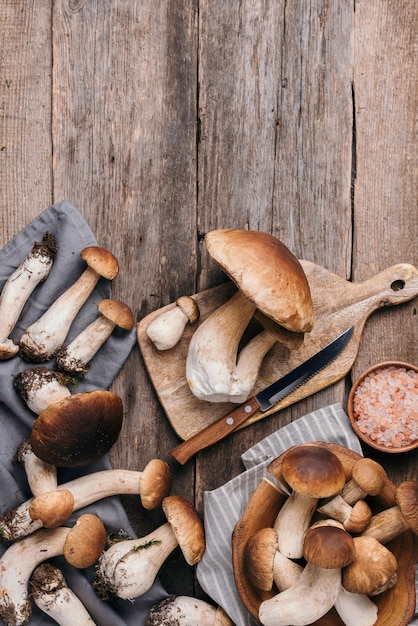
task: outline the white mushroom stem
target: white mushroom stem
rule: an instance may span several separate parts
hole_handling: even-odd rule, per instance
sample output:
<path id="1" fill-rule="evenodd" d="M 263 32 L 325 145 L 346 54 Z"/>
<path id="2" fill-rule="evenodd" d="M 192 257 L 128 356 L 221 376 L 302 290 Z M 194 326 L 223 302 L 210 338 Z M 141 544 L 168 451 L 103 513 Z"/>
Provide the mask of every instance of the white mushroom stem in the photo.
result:
<path id="1" fill-rule="evenodd" d="M 29 409 L 39 416 L 50 404 L 57 403 L 71 395 L 69 388 L 70 379 L 67 375 L 47 369 L 46 367 L 41 366 L 19 372 L 14 378 L 14 387 Z"/>
<path id="2" fill-rule="evenodd" d="M 231 387 L 229 400 L 233 402 L 243 402 L 247 399 L 257 380 L 262 363 L 266 355 L 276 343 L 276 338 L 271 335 L 268 331 L 261 331 L 246 344 L 239 354 L 235 370 L 231 379 Z"/>
<path id="3" fill-rule="evenodd" d="M 0 560 L 0 616 L 7 626 L 21 626 L 29 622 L 32 612 L 31 602 L 28 593 L 28 583 L 33 570 L 41 563 L 46 560 L 63 554 L 65 541 L 71 528 L 60 527 L 52 530 L 43 529 L 27 538 L 13 544 L 5 551 Z"/>
<path id="4" fill-rule="evenodd" d="M 345 626 L 373 626 L 377 620 L 377 605 L 365 594 L 361 594 L 349 592 L 341 584 L 334 606 Z M 280 592 L 290 588 L 298 584 L 303 570 L 303 566 L 285 557 L 278 551 L 275 553 L 273 577 L 275 585 Z"/>
<path id="5" fill-rule="evenodd" d="M 16 452 L 15 457 L 16 461 L 23 465 L 31 493 L 35 496 L 51 491 L 57 488 L 57 470 L 55 466 L 45 462 L 40 459 L 34 454 L 30 445 L 29 441 L 26 440 L 21 443 Z"/>
<path id="6" fill-rule="evenodd" d="M 378 540 L 380 543 L 385 544 L 402 533 L 410 528 L 408 523 L 403 516 L 399 507 L 397 506 L 393 506 L 382 511 L 373 516 L 368 526 L 362 534 L 362 536 L 372 537 Z"/>
<path id="7" fill-rule="evenodd" d="M 176 301 L 176 305 L 163 312 L 150 323 L 146 329 L 147 334 L 158 350 L 167 350 L 173 348 L 180 340 L 188 323 L 192 324 L 197 321 L 200 313 L 197 302 L 191 296 L 181 296 Z"/>
<path id="8" fill-rule="evenodd" d="M 142 595 L 150 589 L 161 567 L 167 558 L 178 545 L 178 541 L 170 523 L 167 522 L 153 532 L 139 539 L 133 539 L 125 540 L 115 543 L 100 556 L 97 566 L 97 587 L 102 595 L 109 595 L 125 599 L 133 599 Z"/>
<path id="9" fill-rule="evenodd" d="M 239 345 L 245 330 L 256 308 L 254 304 L 249 301 L 238 291 L 225 303 L 202 322 L 193 335 L 190 341 L 186 361 L 186 377 L 191 391 L 196 397 L 212 402 L 224 402 L 228 401 L 243 402 L 242 393 L 238 398 L 233 396 L 233 385 L 237 364 L 237 356 Z"/>
<path id="10" fill-rule="evenodd" d="M 38 607 L 41 610 L 61 626 L 94 626 L 94 623 L 86 608 L 76 594 L 68 586 L 64 576 L 61 570 L 49 563 L 43 563 L 36 568 L 32 575 L 30 583 L 31 592 L 31 596 Z"/>
<path id="11" fill-rule="evenodd" d="M 290 497 L 285 501 L 278 514 L 275 521 L 274 526 L 278 536 L 278 543 L 279 551 L 285 556 L 289 558 L 301 558 L 303 554 L 303 536 L 310 524 L 312 516 L 318 504 L 318 499 L 293 491 Z"/>
<path id="12" fill-rule="evenodd" d="M 56 362 L 59 369 L 71 373 L 76 372 L 85 373 L 88 365 L 98 351 L 111 335 L 114 330 L 117 326 L 129 330 L 133 327 L 134 321 L 133 315 L 128 306 L 118 300 L 106 299 L 97 304 L 100 315 L 66 346 L 61 346 L 56 353 Z"/>
<path id="13" fill-rule="evenodd" d="M 46 232 L 41 243 L 35 243 L 31 251 L 14 272 L 10 275 L 3 288 L 0 298 L 0 360 L 5 360 L 17 354 L 19 348 L 12 340 L 8 339 L 9 335 L 14 328 L 24 306 L 37 285 L 45 281 L 49 274 L 53 263 L 56 251 L 55 240 L 52 234 Z"/>
<path id="14" fill-rule="evenodd" d="M 372 515 L 369 505 L 363 500 L 359 500 L 352 506 L 346 502 L 344 498 L 339 494 L 331 499 L 325 502 L 318 508 L 318 512 L 342 523 L 344 527 L 347 531 L 356 533 L 364 531 L 370 522 Z"/>
<path id="15" fill-rule="evenodd" d="M 261 602 L 259 610 L 259 619 L 263 626 L 287 626 L 291 624 L 295 626 L 302 626 L 313 623 L 327 613 L 334 605 L 338 596 L 341 585 L 341 569 L 327 569 L 308 563 L 302 572 L 298 583 L 292 587 L 279 593 L 272 598 Z"/>
<path id="16" fill-rule="evenodd" d="M 162 626 L 165 624 L 174 624 L 177 626 L 234 626 L 231 620 L 222 608 L 214 606 L 203 600 L 187 596 L 170 596 L 151 608 L 147 615 L 146 622 L 146 626 Z"/>
<path id="17" fill-rule="evenodd" d="M 145 472 L 122 469 L 113 469 L 90 473 L 57 486 L 57 490 L 66 489 L 74 496 L 74 512 L 104 498 L 116 495 L 141 495 L 141 480 Z M 6 512 L 0 520 L 0 535 L 4 540 L 11 541 L 27 536 L 42 527 L 42 522 L 31 518 L 29 510 L 33 497 L 14 509 Z"/>

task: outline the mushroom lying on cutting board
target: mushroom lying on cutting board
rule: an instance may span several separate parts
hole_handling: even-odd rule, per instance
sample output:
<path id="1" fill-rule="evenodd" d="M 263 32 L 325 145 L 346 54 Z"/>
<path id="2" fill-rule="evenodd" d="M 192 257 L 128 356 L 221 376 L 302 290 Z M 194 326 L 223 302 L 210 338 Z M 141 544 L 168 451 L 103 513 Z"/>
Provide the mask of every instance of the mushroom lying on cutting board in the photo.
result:
<path id="1" fill-rule="evenodd" d="M 116 258 L 107 250 L 94 245 L 81 250 L 80 256 L 86 262 L 87 267 L 72 286 L 67 289 L 45 312 L 40 318 L 26 329 L 19 342 L 21 356 L 25 359 L 32 362 L 42 362 L 51 358 L 59 347 L 63 345 L 73 322 L 77 314 L 92 292 L 101 277 L 112 280 L 119 274 L 119 266 Z"/>
<path id="2" fill-rule="evenodd" d="M 252 356 L 248 359 L 244 355 L 244 363 L 251 365 L 250 372 L 246 365 L 240 364 L 239 348 L 244 332 L 257 309 L 278 325 L 299 336 L 299 346 L 304 334 L 312 329 L 314 313 L 309 284 L 300 262 L 284 244 L 273 236 L 265 232 L 228 229 L 210 231 L 205 238 L 208 251 L 239 289 L 229 300 L 205 319 L 193 334 L 189 345 L 186 363 L 186 378 L 191 391 L 196 397 L 212 402 L 243 402 L 252 390 L 261 364 L 265 356 L 277 340 L 267 329 L 262 331 L 263 341 L 256 337 L 252 340 L 260 344 L 255 350 L 250 349 L 251 341 L 246 345 Z"/>
<path id="3" fill-rule="evenodd" d="M 149 324 L 147 328 L 147 334 L 158 350 L 167 350 L 173 348 L 180 340 L 188 323 L 193 324 L 198 320 L 200 313 L 198 303 L 190 296 L 181 296 L 177 299 L 174 307 L 162 313 Z"/>

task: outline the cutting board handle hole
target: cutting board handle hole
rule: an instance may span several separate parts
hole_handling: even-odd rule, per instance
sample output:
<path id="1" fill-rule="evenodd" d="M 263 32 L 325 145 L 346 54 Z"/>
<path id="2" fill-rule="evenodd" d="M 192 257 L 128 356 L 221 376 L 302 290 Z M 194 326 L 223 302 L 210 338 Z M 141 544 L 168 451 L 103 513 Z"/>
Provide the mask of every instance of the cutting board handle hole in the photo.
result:
<path id="1" fill-rule="evenodd" d="M 395 280 L 391 285 L 391 289 L 394 291 L 398 291 L 402 290 L 405 286 L 405 281 L 404 281 L 400 279 L 399 280 Z"/>

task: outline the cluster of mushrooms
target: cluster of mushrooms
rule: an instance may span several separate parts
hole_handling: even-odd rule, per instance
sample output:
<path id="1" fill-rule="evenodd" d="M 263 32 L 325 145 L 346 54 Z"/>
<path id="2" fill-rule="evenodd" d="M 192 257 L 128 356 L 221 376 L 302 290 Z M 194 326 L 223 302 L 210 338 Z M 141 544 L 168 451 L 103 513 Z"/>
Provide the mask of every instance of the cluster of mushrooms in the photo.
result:
<path id="1" fill-rule="evenodd" d="M 8 546 L 0 559 L 0 617 L 7 626 L 22 626 L 30 621 L 34 603 L 59 624 L 95 624 L 84 606 L 67 585 L 62 572 L 48 561 L 58 556 L 77 569 L 94 566 L 96 571 L 94 586 L 100 598 L 135 599 L 150 589 L 163 563 L 176 547 L 180 547 L 188 564 L 193 565 L 199 561 L 205 549 L 204 526 L 193 506 L 180 496 L 171 495 L 171 473 L 168 464 L 160 459 L 152 459 L 142 471 L 114 469 L 89 472 L 67 482 L 59 483 L 57 469 L 83 467 L 95 461 L 108 452 L 119 436 L 123 418 L 122 400 L 117 394 L 101 389 L 80 393 L 71 393 L 75 375 L 82 377 L 87 373 L 91 360 L 116 327 L 130 330 L 134 323 L 132 312 L 124 303 L 109 299 L 98 304 L 99 317 L 66 346 L 65 341 L 75 317 L 92 292 L 101 276 L 110 281 L 119 273 L 118 262 L 110 252 L 97 246 L 82 249 L 80 256 L 88 265 L 73 285 L 62 294 L 38 320 L 26 329 L 17 345 L 9 336 L 35 287 L 46 280 L 58 251 L 53 234 L 46 232 L 41 242 L 36 242 L 28 255 L 6 282 L 0 297 L 0 361 L 18 356 L 35 365 L 18 373 L 14 379 L 14 387 L 26 405 L 36 415 L 29 437 L 21 442 L 13 460 L 25 474 L 31 497 L 16 508 L 5 511 L 0 519 L 0 539 Z M 107 497 L 124 494 L 137 495 L 146 510 L 162 508 L 167 521 L 152 533 L 141 538 L 108 541 L 108 532 L 98 514 L 82 512 L 84 508 Z M 202 602 L 195 615 L 216 614 L 209 623 L 218 623 L 220 611 Z M 153 620 L 169 610 L 167 601 L 164 607 L 155 607 Z M 55 370 L 38 364 L 55 359 Z M 189 623 L 190 607 L 183 623 Z"/>
<path id="2" fill-rule="evenodd" d="M 325 615 L 334 607 L 345 626 L 372 626 L 378 619 L 378 608 L 372 598 L 397 584 L 397 558 L 386 544 L 409 528 L 418 535 L 418 481 L 405 481 L 397 487 L 395 505 L 373 512 L 369 503 L 382 492 L 387 481 L 386 472 L 380 464 L 370 458 L 358 458 L 349 472 L 340 459 L 330 448 L 320 444 L 300 444 L 290 448 L 270 465 L 269 472 L 286 488 L 287 494 L 272 527 L 261 528 L 248 538 L 244 551 L 244 571 L 251 584 L 261 592 L 272 592 L 271 597 L 262 600 L 259 607 L 259 621 L 264 626 L 300 626 L 314 623 Z"/>

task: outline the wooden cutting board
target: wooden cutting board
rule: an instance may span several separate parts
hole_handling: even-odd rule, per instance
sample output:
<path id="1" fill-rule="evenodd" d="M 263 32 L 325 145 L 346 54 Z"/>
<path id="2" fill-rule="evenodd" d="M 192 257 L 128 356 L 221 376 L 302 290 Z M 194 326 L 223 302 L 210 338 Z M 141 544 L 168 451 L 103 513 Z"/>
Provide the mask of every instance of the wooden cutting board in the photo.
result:
<path id="1" fill-rule="evenodd" d="M 315 318 L 313 330 L 305 335 L 304 342 L 300 348 L 291 351 L 277 343 L 266 357 L 251 395 L 259 391 L 299 365 L 339 335 L 350 326 L 354 325 L 354 333 L 344 350 L 335 360 L 271 409 L 265 412 L 258 411 L 245 422 L 246 426 L 302 399 L 338 381 L 350 371 L 357 355 L 364 326 L 370 315 L 379 308 L 404 303 L 414 298 L 418 293 L 418 269 L 408 264 L 397 264 L 362 282 L 352 283 L 334 274 L 325 268 L 308 261 L 300 260 L 309 281 L 314 306 Z M 187 326 L 180 342 L 172 350 L 158 351 L 147 335 L 146 330 L 151 321 L 164 312 L 175 306 L 174 302 L 147 315 L 137 325 L 137 339 L 149 376 L 167 417 L 180 439 L 186 440 L 236 407 L 234 403 L 211 403 L 198 399 L 190 392 L 185 376 L 185 366 L 189 341 L 194 331 L 211 313 L 231 296 L 236 289 L 232 282 L 192 295 L 199 305 L 200 319 L 196 324 Z"/>

